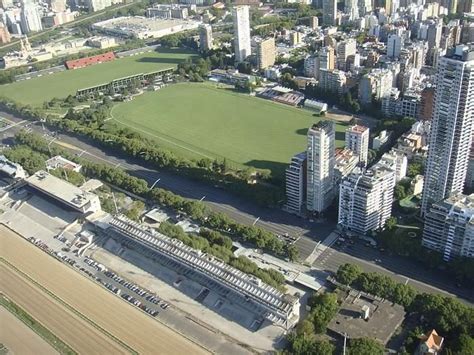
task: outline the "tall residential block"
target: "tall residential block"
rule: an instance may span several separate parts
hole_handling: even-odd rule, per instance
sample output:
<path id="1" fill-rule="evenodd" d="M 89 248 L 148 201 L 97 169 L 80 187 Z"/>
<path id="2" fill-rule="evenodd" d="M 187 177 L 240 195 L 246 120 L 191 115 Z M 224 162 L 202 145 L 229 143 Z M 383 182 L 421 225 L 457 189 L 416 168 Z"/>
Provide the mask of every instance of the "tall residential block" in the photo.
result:
<path id="1" fill-rule="evenodd" d="M 439 202 L 448 197 L 453 193 L 462 193 L 466 176 L 473 131 L 474 109 L 474 48 L 466 46 L 457 46 L 453 53 L 440 58 L 437 73 L 433 112 L 430 135 L 421 212 L 425 214 L 433 203 Z"/>
<path id="2" fill-rule="evenodd" d="M 211 50 L 213 47 L 213 42 L 212 29 L 211 25 L 207 24 L 201 24 L 199 27 L 199 38 L 200 42 L 199 45 L 199 49 L 204 52 Z"/>
<path id="3" fill-rule="evenodd" d="M 335 126 L 333 122 L 329 121 L 320 121 L 312 126 L 308 131 L 307 138 L 307 194 L 306 207 L 309 212 L 321 213 L 332 203 L 334 196 L 334 178 L 335 156 Z"/>
<path id="4" fill-rule="evenodd" d="M 388 38 L 387 43 L 387 56 L 390 58 L 399 58 L 400 56 L 401 50 L 403 47 L 403 38 L 399 35 L 395 34 L 391 34 Z"/>
<path id="5" fill-rule="evenodd" d="M 257 52 L 256 54 L 258 66 L 259 69 L 264 69 L 275 64 L 276 51 L 275 42 L 275 38 L 268 38 L 257 42 Z"/>
<path id="6" fill-rule="evenodd" d="M 345 71 L 348 69 L 347 63 L 348 57 L 353 56 L 356 54 L 357 44 L 356 40 L 351 38 L 337 43 L 336 55 L 337 59 L 337 69 Z"/>
<path id="7" fill-rule="evenodd" d="M 243 62 L 251 53 L 251 42 L 250 29 L 249 10 L 249 6 L 237 6 L 232 9 L 233 22 L 234 36 L 235 60 L 238 62 Z"/>
<path id="8" fill-rule="evenodd" d="M 302 152 L 293 157 L 290 164 L 286 170 L 285 174 L 286 184 L 286 207 L 289 213 L 302 214 L 306 200 L 306 170 L 307 152 Z"/>
<path id="9" fill-rule="evenodd" d="M 345 147 L 353 151 L 359 158 L 359 162 L 362 166 L 366 166 L 368 162 L 368 157 L 369 141 L 370 137 L 369 132 L 369 128 L 364 126 L 358 125 L 354 125 L 346 129 L 345 136 Z"/>
<path id="10" fill-rule="evenodd" d="M 337 24 L 337 0 L 323 0 L 323 24 L 333 26 Z"/>
<path id="11" fill-rule="evenodd" d="M 474 257 L 474 194 L 467 196 L 460 194 L 454 194 L 442 201 L 432 204 L 425 214 L 425 221 L 423 233 L 422 244 L 424 246 L 442 253 L 444 260 L 448 261 L 454 257 L 458 256 L 467 257 Z"/>
<path id="12" fill-rule="evenodd" d="M 20 12 L 21 28 L 24 34 L 28 34 L 27 33 L 40 31 L 43 29 L 40 16 L 38 7 L 36 3 L 31 0 L 24 0 L 22 4 L 21 14 Z"/>
<path id="13" fill-rule="evenodd" d="M 395 172 L 383 166 L 375 166 L 363 173 L 359 168 L 341 181 L 339 193 L 339 216 L 338 221 L 339 225 L 348 230 L 358 233 L 366 234 L 367 232 L 383 228 L 387 220 L 391 215 L 391 211 L 393 200 L 393 194 L 395 183 Z"/>

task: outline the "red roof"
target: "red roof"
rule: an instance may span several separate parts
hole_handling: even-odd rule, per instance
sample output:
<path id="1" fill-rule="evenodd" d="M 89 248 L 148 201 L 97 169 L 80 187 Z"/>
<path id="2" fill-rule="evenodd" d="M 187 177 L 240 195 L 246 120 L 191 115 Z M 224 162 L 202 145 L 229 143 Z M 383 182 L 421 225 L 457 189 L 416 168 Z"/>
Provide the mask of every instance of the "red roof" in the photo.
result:
<path id="1" fill-rule="evenodd" d="M 99 63 L 111 61 L 115 59 L 115 54 L 112 52 L 108 52 L 106 53 L 94 56 L 83 58 L 82 58 L 75 60 L 66 61 L 65 65 L 67 69 L 73 69 L 85 67 L 91 65 L 97 64 Z"/>

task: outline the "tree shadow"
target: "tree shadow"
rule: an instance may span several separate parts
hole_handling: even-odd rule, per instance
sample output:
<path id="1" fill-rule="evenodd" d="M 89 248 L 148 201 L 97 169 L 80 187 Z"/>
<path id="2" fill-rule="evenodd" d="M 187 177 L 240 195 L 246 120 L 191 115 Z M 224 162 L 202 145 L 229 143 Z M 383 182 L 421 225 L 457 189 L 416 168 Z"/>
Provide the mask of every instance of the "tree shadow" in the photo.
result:
<path id="1" fill-rule="evenodd" d="M 295 132 L 296 134 L 306 136 L 308 131 L 308 128 L 300 128 L 302 129 L 297 129 Z"/>
<path id="2" fill-rule="evenodd" d="M 335 133 L 335 139 L 338 141 L 345 141 L 345 132 L 341 132 L 337 131 Z"/>

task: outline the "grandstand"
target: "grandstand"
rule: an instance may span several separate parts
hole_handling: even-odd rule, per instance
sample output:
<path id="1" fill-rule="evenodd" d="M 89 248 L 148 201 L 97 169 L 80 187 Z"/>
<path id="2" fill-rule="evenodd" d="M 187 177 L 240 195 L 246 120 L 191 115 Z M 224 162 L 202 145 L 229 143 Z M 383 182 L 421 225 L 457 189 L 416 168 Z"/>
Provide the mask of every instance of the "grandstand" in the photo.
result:
<path id="1" fill-rule="evenodd" d="M 104 62 L 108 62 L 116 59 L 114 52 L 108 52 L 106 53 L 89 57 L 66 61 L 65 65 L 68 70 L 81 68 L 96 64 L 99 64 Z"/>
<path id="2" fill-rule="evenodd" d="M 132 82 L 137 81 L 143 84 L 150 84 L 153 82 L 168 82 L 171 80 L 171 76 L 174 72 L 174 68 L 169 68 L 161 70 L 145 73 L 141 73 L 121 78 L 115 79 L 109 83 L 105 84 L 101 84 L 91 87 L 77 90 L 76 97 L 79 98 L 100 93 L 104 94 L 113 92 L 117 93 L 124 89 L 129 87 Z"/>
<path id="3" fill-rule="evenodd" d="M 282 326 L 288 329 L 298 322 L 300 302 L 298 298 L 284 293 L 264 283 L 260 279 L 240 271 L 226 264 L 218 259 L 187 246 L 177 239 L 169 238 L 152 229 L 147 228 L 119 214 L 114 217 L 110 216 L 96 224 L 103 227 L 105 222 L 105 233 L 123 244 L 135 248 L 145 248 L 148 252 L 152 252 L 160 263 L 221 294 L 223 296 L 242 306 L 263 319 L 266 319 L 277 325 Z"/>

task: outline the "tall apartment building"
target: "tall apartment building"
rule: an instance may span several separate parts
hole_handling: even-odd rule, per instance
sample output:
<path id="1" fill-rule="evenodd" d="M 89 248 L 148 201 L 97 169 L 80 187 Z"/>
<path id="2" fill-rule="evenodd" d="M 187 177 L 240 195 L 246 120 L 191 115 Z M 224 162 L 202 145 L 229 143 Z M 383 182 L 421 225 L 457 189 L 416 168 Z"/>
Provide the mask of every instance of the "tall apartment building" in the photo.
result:
<path id="1" fill-rule="evenodd" d="M 391 71 L 386 69 L 373 69 L 371 72 L 363 76 L 360 82 L 359 87 L 359 99 L 362 104 L 371 104 L 374 97 L 376 100 L 380 100 L 384 97 L 389 96 L 391 91 L 393 80 L 393 75 Z"/>
<path id="2" fill-rule="evenodd" d="M 288 212 L 298 214 L 302 214 L 306 200 L 306 170 L 307 152 L 305 151 L 294 156 L 285 172 L 286 186 L 286 207 Z"/>
<path id="3" fill-rule="evenodd" d="M 345 147 L 353 151 L 359 158 L 359 162 L 362 166 L 366 166 L 368 162 L 368 152 L 370 135 L 369 134 L 369 128 L 364 126 L 358 125 L 353 125 L 346 129 L 345 136 Z"/>
<path id="4" fill-rule="evenodd" d="M 474 257 L 474 193 L 468 196 L 457 193 L 442 201 L 432 204 L 425 214 L 425 221 L 422 241 L 422 245 L 426 247 L 437 251 L 443 254 L 444 260 L 448 261 L 455 256 Z"/>
<path id="5" fill-rule="evenodd" d="M 312 126 L 308 131 L 307 138 L 307 192 L 306 207 L 309 212 L 321 213 L 331 204 L 334 197 L 334 178 L 335 156 L 335 126 L 333 122 L 329 121 L 320 121 Z"/>
<path id="6" fill-rule="evenodd" d="M 250 29 L 249 10 L 249 6 L 237 6 L 232 9 L 233 22 L 234 36 L 235 58 L 236 62 L 243 62 L 251 53 L 251 42 Z"/>
<path id="7" fill-rule="evenodd" d="M 356 40 L 352 38 L 351 38 L 344 41 L 338 42 L 336 51 L 337 63 L 337 69 L 345 71 L 347 70 L 347 61 L 348 57 L 353 56 L 356 54 L 357 44 Z"/>
<path id="8" fill-rule="evenodd" d="M 395 175 L 394 171 L 383 166 L 379 167 L 376 166 L 364 172 L 359 169 L 343 179 L 340 185 L 339 196 L 339 217 L 338 221 L 339 225 L 348 230 L 358 233 L 366 234 L 367 232 L 383 228 L 387 220 L 391 215 L 391 211 L 393 200 L 393 192 L 395 184 Z"/>
<path id="9" fill-rule="evenodd" d="M 387 47 L 387 56 L 390 58 L 399 58 L 400 56 L 401 50 L 403 46 L 403 38 L 400 36 L 396 34 L 392 34 L 388 36 Z"/>
<path id="10" fill-rule="evenodd" d="M 323 24 L 333 26 L 337 24 L 337 0 L 323 0 Z"/>
<path id="11" fill-rule="evenodd" d="M 474 114 L 474 48 L 466 46 L 457 46 L 453 53 L 440 59 L 437 72 L 433 113 L 429 141 L 429 149 L 428 153 L 421 212 L 425 214 L 429 209 L 431 204 L 441 201 L 454 193 L 459 193 L 463 191 L 472 139 Z"/>
<path id="12" fill-rule="evenodd" d="M 349 20 L 352 21 L 357 20 L 359 17 L 358 1 L 356 0 L 345 0 L 344 3 L 344 12 L 349 15 Z"/>
<path id="13" fill-rule="evenodd" d="M 275 64 L 276 50 L 275 44 L 275 40 L 272 36 L 272 38 L 265 39 L 257 42 L 257 52 L 256 54 L 258 66 L 259 69 L 264 69 Z"/>
<path id="14" fill-rule="evenodd" d="M 342 95 L 346 90 L 346 86 L 347 80 L 345 72 L 336 69 L 334 70 L 320 69 L 318 86 L 323 90 L 329 92 L 336 93 Z"/>
<path id="15" fill-rule="evenodd" d="M 0 23 L 0 43 L 3 44 L 9 43 L 11 41 L 11 37 L 7 27 L 2 23 Z"/>
<path id="16" fill-rule="evenodd" d="M 320 78 L 320 70 L 323 69 L 330 70 L 335 69 L 335 56 L 334 49 L 328 46 L 320 48 L 316 53 L 306 58 L 304 65 L 305 75 L 316 78 L 318 81 Z"/>
<path id="17" fill-rule="evenodd" d="M 28 34 L 27 33 L 40 31 L 43 29 L 39 12 L 37 4 L 30 0 L 23 0 L 22 7 L 20 16 L 21 22 L 21 28 L 24 34 Z"/>
<path id="18" fill-rule="evenodd" d="M 204 52 L 207 51 L 211 50 L 213 47 L 213 40 L 212 29 L 211 25 L 207 24 L 201 24 L 199 27 L 199 39 L 200 41 L 199 46 L 200 50 Z"/>

